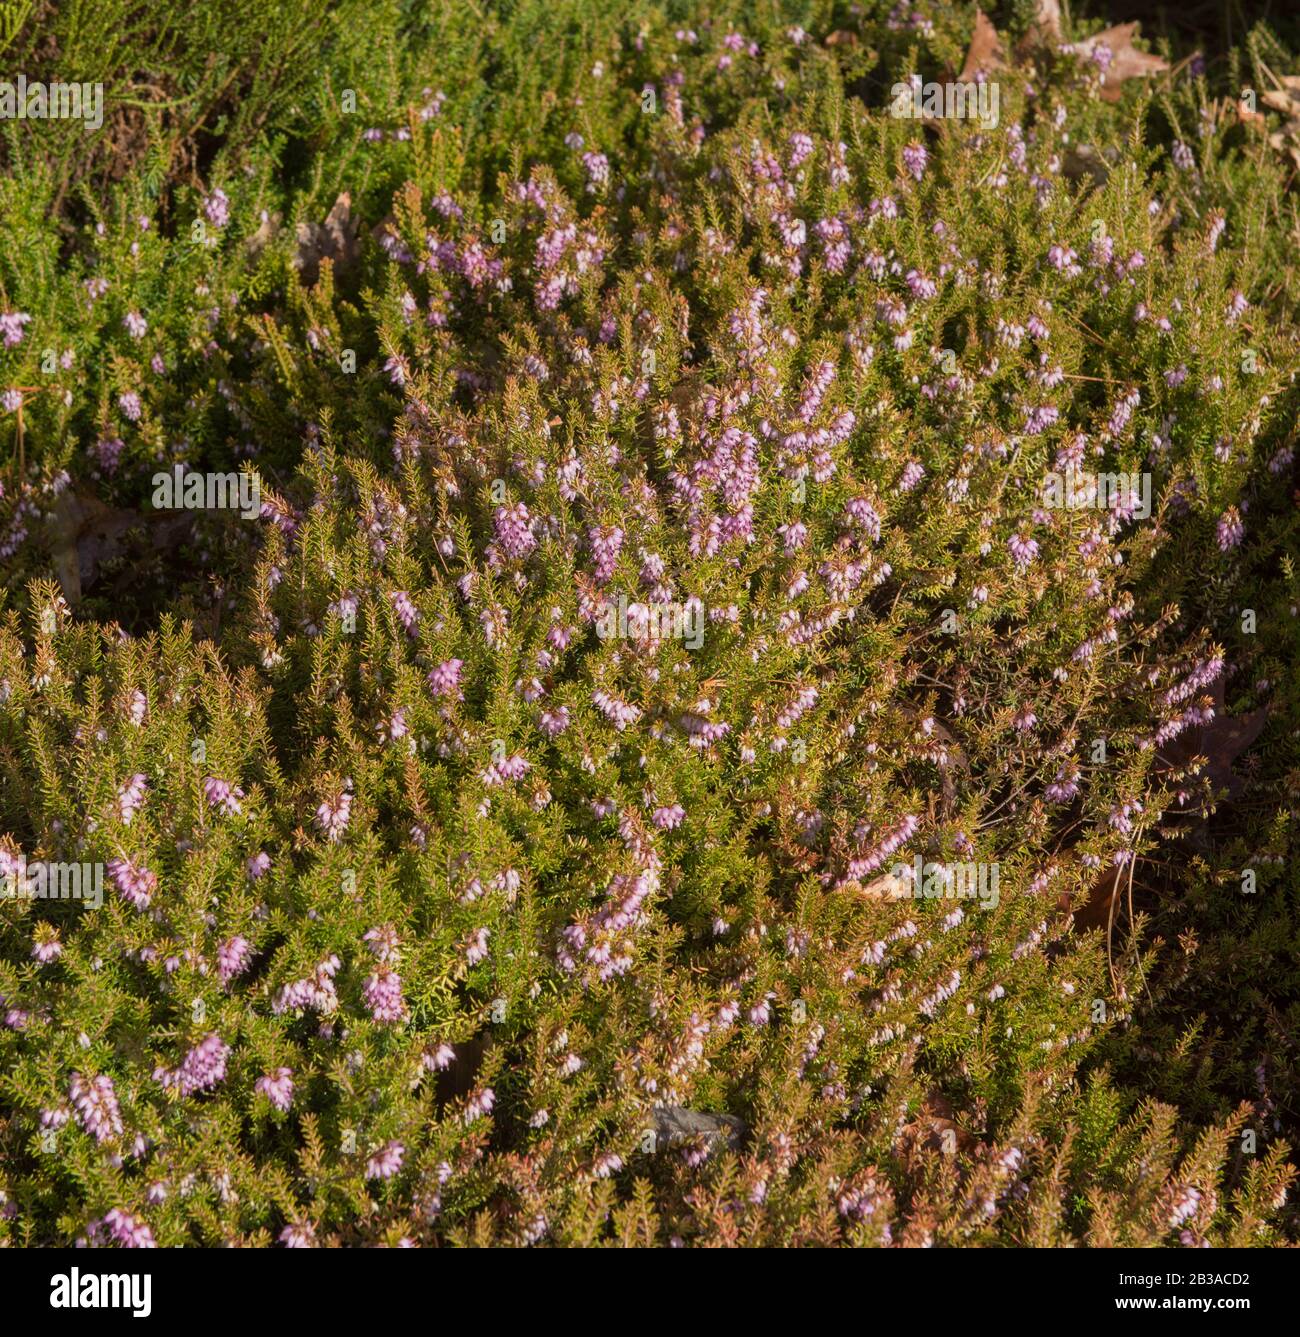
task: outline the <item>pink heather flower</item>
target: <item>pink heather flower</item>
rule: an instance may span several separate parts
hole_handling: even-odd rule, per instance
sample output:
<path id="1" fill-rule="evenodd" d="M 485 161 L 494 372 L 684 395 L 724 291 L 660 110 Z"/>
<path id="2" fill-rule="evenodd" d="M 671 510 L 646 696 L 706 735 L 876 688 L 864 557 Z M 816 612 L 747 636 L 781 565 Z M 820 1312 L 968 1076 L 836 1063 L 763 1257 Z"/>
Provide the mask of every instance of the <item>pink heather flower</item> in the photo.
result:
<path id="1" fill-rule="evenodd" d="M 407 1014 L 402 997 L 402 984 L 400 976 L 390 968 L 384 967 L 369 977 L 364 985 L 363 996 L 374 1020 L 383 1023 L 395 1023 L 404 1020 Z"/>
<path id="2" fill-rule="evenodd" d="M 99 437 L 91 449 L 101 470 L 105 473 L 111 475 L 116 471 L 124 444 L 121 438 L 115 437 Z"/>
<path id="3" fill-rule="evenodd" d="M 884 835 L 876 846 L 865 853 L 862 857 L 851 861 L 848 866 L 848 878 L 859 878 L 881 866 L 890 856 L 914 835 L 919 826 L 919 821 L 913 814 L 909 814 Z"/>
<path id="4" fill-rule="evenodd" d="M 367 1162 L 365 1174 L 368 1179 L 389 1179 L 398 1173 L 404 1161 L 405 1149 L 401 1142 L 395 1139 L 387 1142 L 385 1146 L 371 1156 Z"/>
<path id="5" fill-rule="evenodd" d="M 332 981 L 341 963 L 336 955 L 331 955 L 318 965 L 310 978 L 297 980 L 280 988 L 272 1002 L 272 1013 L 278 1015 L 310 1008 L 325 1014 L 331 1013 L 337 1009 L 337 995 Z"/>
<path id="6" fill-rule="evenodd" d="M 204 796 L 211 807 L 218 808 L 228 815 L 242 812 L 240 801 L 245 797 L 243 789 L 233 786 L 228 782 L 209 775 L 203 782 Z"/>
<path id="7" fill-rule="evenodd" d="M 913 460 L 908 462 L 900 476 L 897 486 L 897 490 L 904 493 L 913 489 L 923 478 L 925 474 L 925 468 L 917 461 Z"/>
<path id="8" fill-rule="evenodd" d="M 847 146 L 842 142 L 838 142 L 828 147 L 827 178 L 831 188 L 848 185 L 850 181 L 850 173 L 845 160 Z"/>
<path id="9" fill-rule="evenodd" d="M 472 1092 L 467 1102 L 463 1115 L 463 1122 L 468 1125 L 489 1114 L 495 1105 L 495 1095 L 493 1089 L 489 1087 L 483 1087 Z"/>
<path id="10" fill-rule="evenodd" d="M 850 523 L 864 529 L 873 540 L 879 540 L 881 533 L 881 523 L 879 515 L 871 503 L 864 498 L 855 498 L 846 504 L 846 514 Z"/>
<path id="11" fill-rule="evenodd" d="M 403 707 L 395 711 L 387 721 L 380 722 L 376 727 L 378 735 L 391 741 L 397 741 L 409 734 L 410 728 L 407 719 L 407 709 Z"/>
<path id="12" fill-rule="evenodd" d="M 641 718 L 641 712 L 639 708 L 621 701 L 600 689 L 592 693 L 591 699 L 596 706 L 615 726 L 617 730 L 621 732 Z"/>
<path id="13" fill-rule="evenodd" d="M 512 506 L 499 506 L 493 517 L 495 541 L 507 557 L 513 560 L 524 560 L 537 548 L 537 541 L 532 531 L 532 521 L 527 507 L 522 501 Z"/>
<path id="14" fill-rule="evenodd" d="M 1219 520 L 1217 526 L 1217 539 L 1219 548 L 1225 552 L 1238 545 L 1244 536 L 1244 526 L 1238 509 L 1234 506 L 1229 506 Z"/>
<path id="15" fill-rule="evenodd" d="M 1011 536 L 1007 542 L 1008 549 L 1017 567 L 1023 570 L 1033 563 L 1039 552 L 1038 543 L 1030 537 L 1017 534 Z"/>
<path id="16" fill-rule="evenodd" d="M 429 1071 L 440 1071 L 448 1068 L 455 1058 L 455 1052 L 451 1045 L 444 1042 L 440 1043 L 425 1050 L 422 1056 L 423 1066 Z"/>
<path id="17" fill-rule="evenodd" d="M 920 181 L 924 175 L 928 158 L 927 153 L 923 145 L 918 142 L 913 142 L 904 147 L 902 154 L 904 165 L 906 169 L 916 181 Z"/>
<path id="18" fill-rule="evenodd" d="M 107 1075 L 100 1075 L 86 1081 L 78 1071 L 71 1074 L 69 1095 L 77 1113 L 78 1120 L 86 1132 L 94 1136 L 98 1144 L 123 1136 L 123 1126 L 112 1081 Z"/>
<path id="19" fill-rule="evenodd" d="M 593 1163 L 592 1174 L 598 1179 L 604 1179 L 609 1178 L 621 1171 L 624 1163 L 620 1156 L 612 1152 L 600 1153 Z"/>
<path id="20" fill-rule="evenodd" d="M 926 274 L 916 269 L 911 269 L 906 274 L 905 281 L 914 298 L 921 299 L 926 299 L 934 297 L 938 290 L 935 281 Z"/>
<path id="21" fill-rule="evenodd" d="M 801 131 L 791 134 L 789 138 L 788 167 L 789 171 L 794 172 L 814 151 L 814 140 L 807 134 Z"/>
<path id="22" fill-rule="evenodd" d="M 23 327 L 31 321 L 32 317 L 26 312 L 0 312 L 0 335 L 6 348 L 12 348 L 21 342 L 24 336 Z"/>
<path id="23" fill-rule="evenodd" d="M 785 730 L 790 728 L 809 710 L 815 706 L 819 698 L 818 689 L 810 686 L 801 689 L 792 702 L 778 714 L 775 721 L 778 729 Z"/>
<path id="24" fill-rule="evenodd" d="M 219 946 L 217 954 L 219 979 L 223 987 L 227 986 L 244 971 L 251 955 L 251 945 L 241 936 L 234 936 Z"/>
<path id="25" fill-rule="evenodd" d="M 489 930 L 485 928 L 480 928 L 468 934 L 462 941 L 461 949 L 465 952 L 467 963 L 472 966 L 485 959 L 488 953 L 487 941 L 489 936 Z"/>
<path id="26" fill-rule="evenodd" d="M 598 584 L 605 584 L 613 575 L 624 539 L 624 531 L 615 525 L 610 527 L 592 527 L 589 531 L 588 536 L 595 561 L 595 578 Z"/>
<path id="27" fill-rule="evenodd" d="M 391 592 L 388 596 L 398 618 L 409 635 L 416 636 L 419 622 L 419 614 L 407 592 L 399 590 Z"/>
<path id="28" fill-rule="evenodd" d="M 778 527 L 777 531 L 783 538 L 785 555 L 791 555 L 800 549 L 807 540 L 808 530 L 800 521 L 790 524 L 784 524 Z"/>
<path id="29" fill-rule="evenodd" d="M 142 805 L 147 784 L 147 776 L 138 773 L 131 776 L 118 792 L 117 801 L 120 817 L 124 824 L 129 825 L 138 809 Z"/>
<path id="30" fill-rule="evenodd" d="M 144 318 L 137 312 L 131 311 L 123 318 L 123 324 L 133 339 L 140 339 L 147 333 L 148 325 Z"/>
<path id="31" fill-rule="evenodd" d="M 428 675 L 428 683 L 435 697 L 449 696 L 453 693 L 460 697 L 459 689 L 463 660 L 453 658 L 442 663 Z"/>
<path id="32" fill-rule="evenodd" d="M 1169 1220 L 1169 1227 L 1176 1228 L 1182 1226 L 1186 1221 L 1196 1214 L 1201 1202 L 1201 1193 L 1196 1187 L 1186 1186 L 1181 1189 L 1173 1206 Z"/>
<path id="33" fill-rule="evenodd" d="M 87 1228 L 87 1235 L 93 1240 L 100 1232 L 101 1228 L 106 1230 L 112 1241 L 122 1248 L 157 1248 L 156 1242 L 150 1228 L 142 1219 L 117 1208 L 108 1211 L 101 1221 L 91 1223 Z"/>
<path id="34" fill-rule="evenodd" d="M 159 1066 L 152 1075 L 164 1088 L 177 1090 L 182 1097 L 211 1088 L 224 1080 L 226 1073 L 226 1059 L 231 1049 L 214 1033 L 209 1035 L 188 1053 L 177 1069 L 169 1070 Z"/>
<path id="35" fill-rule="evenodd" d="M 828 273 L 839 274 L 843 272 L 848 262 L 852 248 L 847 227 L 838 216 L 818 220 L 811 230 L 822 246 L 824 265 Z"/>
<path id="36" fill-rule="evenodd" d="M 158 883 L 157 875 L 144 866 L 138 866 L 128 859 L 116 858 L 107 863 L 107 871 L 122 897 L 138 911 L 147 910 Z"/>
<path id="37" fill-rule="evenodd" d="M 1162 703 L 1167 707 L 1171 707 L 1189 699 L 1213 683 L 1224 670 L 1224 660 L 1222 655 L 1216 654 L 1197 663 L 1184 680 L 1168 690 L 1162 698 Z"/>
<path id="38" fill-rule="evenodd" d="M 245 865 L 247 878 L 254 881 L 259 879 L 270 869 L 271 859 L 265 851 L 260 851 L 246 859 Z"/>
<path id="39" fill-rule="evenodd" d="M 346 785 L 338 794 L 332 803 L 328 800 L 322 802 L 316 810 L 315 819 L 318 826 L 330 842 L 338 842 L 349 824 L 352 796 Z"/>
<path id="40" fill-rule="evenodd" d="M 656 827 L 663 830 L 671 830 L 680 825 L 685 815 L 684 809 L 678 803 L 668 807 L 659 807 L 654 810 L 651 820 Z"/>
<path id="41" fill-rule="evenodd" d="M 1049 801 L 1056 803 L 1065 803 L 1070 801 L 1079 793 L 1078 779 L 1081 771 L 1077 763 L 1069 762 L 1058 769 L 1054 781 L 1045 788 L 1045 795 Z"/>
<path id="42" fill-rule="evenodd" d="M 1133 826 L 1131 819 L 1131 814 L 1142 811 L 1142 805 L 1135 801 L 1126 801 L 1112 806 L 1108 819 L 1108 824 L 1114 829 L 1125 835 L 1131 833 Z"/>
<path id="43" fill-rule="evenodd" d="M 278 1238 L 286 1248 L 313 1248 L 316 1244 L 314 1228 L 308 1223 L 296 1223 L 284 1226 Z"/>
<path id="44" fill-rule="evenodd" d="M 530 763 L 520 754 L 513 754 L 501 761 L 491 763 L 481 774 L 482 782 L 489 787 L 497 787 L 507 782 L 522 779 L 531 769 Z"/>
<path id="45" fill-rule="evenodd" d="M 287 1112 L 292 1103 L 294 1088 L 291 1069 L 287 1067 L 278 1067 L 273 1073 L 262 1076 L 255 1083 L 255 1091 L 265 1096 L 275 1108 L 283 1112 Z"/>
<path id="46" fill-rule="evenodd" d="M 570 725 L 570 712 L 566 706 L 561 705 L 554 710 L 545 709 L 541 712 L 540 721 L 540 727 L 544 733 L 553 738 L 564 732 Z"/>
<path id="47" fill-rule="evenodd" d="M 63 946 L 58 938 L 57 931 L 43 925 L 38 928 L 31 952 L 31 957 L 36 960 L 38 964 L 45 965 L 57 960 L 63 951 Z"/>
<path id="48" fill-rule="evenodd" d="M 126 391 L 119 395 L 118 400 L 119 407 L 126 418 L 132 422 L 138 422 L 142 415 L 142 405 L 139 395 L 133 391 Z"/>
<path id="49" fill-rule="evenodd" d="M 363 941 L 368 944 L 368 949 L 377 960 L 384 963 L 395 963 L 400 957 L 399 942 L 396 931 L 390 924 L 371 928 L 363 936 Z"/>
<path id="50" fill-rule="evenodd" d="M 582 155 L 582 163 L 587 176 L 587 193 L 596 193 L 609 184 L 609 163 L 607 158 L 604 154 L 596 152 L 587 152 Z"/>
<path id="51" fill-rule="evenodd" d="M 216 188 L 204 201 L 204 211 L 208 219 L 214 227 L 220 229 L 225 227 L 229 219 L 229 203 L 228 198 L 222 189 Z"/>

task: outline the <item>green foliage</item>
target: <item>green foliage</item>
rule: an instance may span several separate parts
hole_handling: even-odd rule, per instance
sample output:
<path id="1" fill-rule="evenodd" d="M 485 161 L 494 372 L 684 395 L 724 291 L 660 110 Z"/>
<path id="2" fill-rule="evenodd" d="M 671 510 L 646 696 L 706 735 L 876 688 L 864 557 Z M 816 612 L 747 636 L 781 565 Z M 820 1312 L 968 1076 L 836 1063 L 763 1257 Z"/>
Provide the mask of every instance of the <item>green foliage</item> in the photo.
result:
<path id="1" fill-rule="evenodd" d="M 890 117 L 891 86 L 962 64 L 971 9 L 936 5 L 914 24 L 888 6 L 573 4 L 198 7 L 182 22 L 131 5 L 58 7 L 58 65 L 108 85 L 105 131 L 2 129 L 0 313 L 31 316 L 0 356 L 6 484 L 0 517 L 0 869 L 73 862 L 103 869 L 103 900 L 0 901 L 0 1228 L 17 1244 L 98 1240 L 122 1212 L 163 1244 L 921 1245 L 1276 1245 L 1290 1240 L 1297 1000 L 1293 826 L 1297 735 L 1294 185 L 1266 136 L 1189 71 L 1102 101 L 1095 66 L 1056 51 L 1002 73 L 999 127 Z M 155 471 L 257 471 L 261 514 L 158 515 Z M 1052 507 L 1044 481 L 1080 465 L 1149 477 L 1150 515 Z M 994 896 L 907 895 L 899 863 L 994 868 Z M 1240 759 L 1193 710 L 1269 711 L 1260 744 Z M 632 603 L 700 617 L 661 637 L 605 621 Z M 676 1142 L 654 1130 L 678 1108 L 742 1121 Z M 29 23 L 11 48 L 32 79 L 52 68 Z M 1099 930 L 1071 918 L 1104 896 L 1110 872 L 1119 891 Z M 1168 760 L 1203 727 L 1211 757 Z M 1255 63 L 1280 57 L 1262 29 L 1244 48 Z"/>

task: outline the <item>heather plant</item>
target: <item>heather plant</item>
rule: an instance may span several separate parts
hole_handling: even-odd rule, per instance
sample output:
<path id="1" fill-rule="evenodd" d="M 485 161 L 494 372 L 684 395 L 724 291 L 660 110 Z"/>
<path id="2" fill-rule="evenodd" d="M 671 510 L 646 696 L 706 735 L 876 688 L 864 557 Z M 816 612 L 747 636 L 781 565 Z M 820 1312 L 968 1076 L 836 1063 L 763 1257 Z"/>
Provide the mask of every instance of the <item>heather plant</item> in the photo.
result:
<path id="1" fill-rule="evenodd" d="M 11 476 L 0 674 L 2 919 L 3 1228 L 16 1243 L 1129 1245 L 1276 1244 L 1291 1238 L 1295 895 L 1290 869 L 1296 769 L 1293 273 L 1282 266 L 1290 181 L 1267 138 L 1194 71 L 1110 84 L 1081 23 L 997 57 L 998 123 L 892 116 L 890 91 L 961 67 L 973 13 L 882 5 L 751 18 L 740 6 L 607 17 L 577 5 L 502 10 L 476 38 L 446 15 L 392 30 L 410 103 L 355 133 L 324 115 L 312 174 L 291 174 L 246 120 L 227 126 L 222 154 L 242 175 L 161 193 L 144 172 L 108 188 L 71 256 L 40 218 L 61 206 L 52 176 L 23 208 L 3 257 Z M 257 477 L 259 516 L 150 512 L 153 473 L 177 466 Z M 16 894 L 20 867 L 76 861 L 103 870 L 103 906 Z M 450 34 L 443 93 L 416 59 Z M 73 352 L 41 381 L 37 350 L 51 339 Z"/>

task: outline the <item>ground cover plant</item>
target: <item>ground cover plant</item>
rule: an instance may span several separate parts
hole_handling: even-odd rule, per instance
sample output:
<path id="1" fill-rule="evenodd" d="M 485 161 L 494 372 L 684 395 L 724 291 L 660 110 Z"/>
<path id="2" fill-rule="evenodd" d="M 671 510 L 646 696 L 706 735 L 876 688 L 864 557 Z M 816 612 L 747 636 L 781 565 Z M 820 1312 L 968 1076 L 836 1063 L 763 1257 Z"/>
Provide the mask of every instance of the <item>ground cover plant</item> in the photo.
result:
<path id="1" fill-rule="evenodd" d="M 28 6 L 0 34 L 6 69 L 104 84 L 103 124 L 0 120 L 0 877 L 0 1230 L 9 1244 L 333 1246 L 483 1245 L 1274 1246 L 1295 1242 L 1298 729 L 1296 116 L 1300 51 L 1284 24 L 1260 20 L 1204 52 L 1096 6 L 854 3 L 564 3 L 299 7 L 202 4 L 182 31 L 143 6 Z"/>

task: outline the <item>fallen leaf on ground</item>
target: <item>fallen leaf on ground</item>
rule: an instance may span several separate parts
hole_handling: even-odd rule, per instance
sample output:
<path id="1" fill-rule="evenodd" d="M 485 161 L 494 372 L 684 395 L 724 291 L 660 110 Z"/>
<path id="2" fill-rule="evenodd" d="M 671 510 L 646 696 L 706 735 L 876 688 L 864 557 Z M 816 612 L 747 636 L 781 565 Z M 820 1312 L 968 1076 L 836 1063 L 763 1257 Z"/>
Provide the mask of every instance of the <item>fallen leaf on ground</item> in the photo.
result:
<path id="1" fill-rule="evenodd" d="M 1106 157 L 1090 144 L 1079 144 L 1068 149 L 1065 156 L 1062 169 L 1067 179 L 1077 182 L 1087 177 L 1100 187 L 1105 185 L 1110 173 L 1110 165 Z"/>
<path id="2" fill-rule="evenodd" d="M 1210 690 L 1216 715 L 1210 725 L 1191 727 L 1157 750 L 1157 759 L 1165 771 L 1180 771 L 1189 768 L 1200 756 L 1206 760 L 1199 774 L 1208 779 L 1215 791 L 1230 800 L 1240 797 L 1247 782 L 1233 768 L 1234 761 L 1255 741 L 1267 723 L 1268 711 L 1262 707 L 1243 716 L 1228 716 L 1225 709 L 1225 684 L 1221 674 Z M 1081 928 L 1103 927 L 1110 920 L 1112 903 L 1128 883 L 1127 866 L 1107 868 L 1092 884 L 1087 902 L 1075 913 L 1075 926 Z M 1058 909 L 1070 911 L 1074 897 L 1065 892 L 1058 900 Z M 1204 849 L 1202 842 L 1194 840 L 1193 845 Z"/>
<path id="3" fill-rule="evenodd" d="M 959 77 L 959 82 L 972 82 L 978 72 L 990 73 L 1007 67 L 1005 52 L 998 34 L 992 23 L 982 10 L 976 10 L 974 35 Z"/>
<path id="4" fill-rule="evenodd" d="M 282 215 L 278 212 L 272 214 L 267 214 L 262 220 L 256 232 L 247 240 L 246 247 L 248 258 L 255 261 L 279 233 Z"/>
<path id="5" fill-rule="evenodd" d="M 1245 780 L 1233 770 L 1233 763 L 1256 739 L 1267 723 L 1268 711 L 1262 707 L 1243 716 L 1236 717 L 1225 714 L 1225 681 L 1221 675 L 1210 689 L 1215 715 L 1211 724 L 1189 728 L 1157 752 L 1157 758 L 1169 769 L 1182 769 L 1191 764 L 1195 757 L 1205 756 L 1207 764 L 1200 773 L 1209 780 L 1217 792 L 1224 791 L 1229 799 L 1237 799 L 1245 787 Z"/>
<path id="6" fill-rule="evenodd" d="M 864 885 L 856 879 L 847 881 L 841 884 L 839 889 L 873 901 L 906 899 L 911 897 L 911 883 L 907 880 L 891 874 L 885 874 Z"/>
<path id="7" fill-rule="evenodd" d="M 1160 57 L 1136 49 L 1132 44 L 1139 26 L 1137 21 L 1108 28 L 1100 33 L 1064 48 L 1078 55 L 1091 56 L 1102 47 L 1110 50 L 1111 58 L 1102 75 L 1101 96 L 1108 101 L 1118 101 L 1122 96 L 1122 83 L 1132 78 L 1152 76 L 1169 70 L 1169 64 Z"/>
<path id="8" fill-rule="evenodd" d="M 745 1125 L 739 1118 L 726 1114 L 713 1114 L 676 1106 L 660 1106 L 652 1110 L 652 1126 L 657 1146 L 672 1146 L 699 1136 L 715 1146 L 739 1146 L 745 1131 Z"/>
<path id="9" fill-rule="evenodd" d="M 320 261 L 330 259 L 337 269 L 347 268 L 359 257 L 358 224 L 351 214 L 351 199 L 349 191 L 338 196 L 323 224 L 299 223 L 296 228 L 296 249 L 294 264 L 308 285 L 314 284 L 319 274 Z"/>
<path id="10" fill-rule="evenodd" d="M 1281 129 L 1269 134 L 1269 144 L 1275 151 L 1288 155 L 1296 166 L 1300 168 L 1300 75 L 1272 76 L 1279 85 L 1276 89 L 1263 92 L 1260 96 L 1265 106 L 1287 118 Z M 1254 118 L 1262 118 L 1262 113 L 1254 113 Z"/>
<path id="11" fill-rule="evenodd" d="M 1058 45 L 1062 42 L 1062 24 L 1059 0 L 1038 0 L 1035 17 L 1028 29 L 1023 44 Z"/>
<path id="12" fill-rule="evenodd" d="M 65 598 L 74 606 L 80 601 L 83 591 L 95 582 L 101 565 L 128 550 L 127 534 L 133 529 L 148 530 L 150 547 L 155 550 L 176 547 L 189 536 L 193 521 L 193 514 L 185 511 L 148 513 L 111 507 L 90 494 L 68 489 L 58 497 L 49 521 L 51 525 L 50 548 L 55 571 Z"/>

